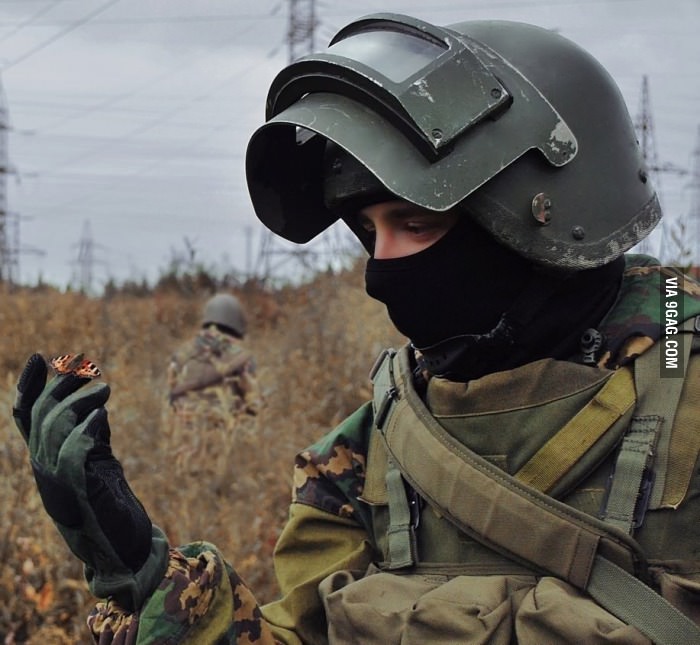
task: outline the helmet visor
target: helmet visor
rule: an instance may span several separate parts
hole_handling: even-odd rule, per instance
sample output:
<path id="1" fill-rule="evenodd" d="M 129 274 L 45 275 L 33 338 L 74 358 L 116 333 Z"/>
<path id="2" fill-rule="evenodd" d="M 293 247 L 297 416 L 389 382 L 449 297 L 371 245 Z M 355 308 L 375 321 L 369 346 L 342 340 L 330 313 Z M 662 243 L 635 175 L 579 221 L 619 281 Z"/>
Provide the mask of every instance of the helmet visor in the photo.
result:
<path id="1" fill-rule="evenodd" d="M 254 134 L 248 146 L 247 171 L 250 194 L 258 216 L 270 229 L 295 242 L 306 242 L 338 219 L 324 206 L 322 157 L 326 139 L 334 142 L 361 162 L 394 196 L 432 210 L 443 211 L 451 208 L 530 149 L 539 149 L 551 165 L 566 165 L 576 155 L 576 139 L 561 117 L 531 83 L 497 53 L 464 35 L 403 16 L 380 14 L 353 23 L 339 33 L 326 52 L 304 57 L 281 72 L 274 81 L 268 97 L 268 122 Z"/>

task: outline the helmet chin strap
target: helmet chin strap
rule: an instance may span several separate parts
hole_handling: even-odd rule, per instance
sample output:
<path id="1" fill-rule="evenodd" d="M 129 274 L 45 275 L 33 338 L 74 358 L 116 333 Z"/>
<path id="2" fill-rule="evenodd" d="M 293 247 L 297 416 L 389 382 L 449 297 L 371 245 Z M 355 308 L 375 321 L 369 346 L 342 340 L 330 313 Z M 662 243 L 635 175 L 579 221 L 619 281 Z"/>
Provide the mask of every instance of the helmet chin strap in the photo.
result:
<path id="1" fill-rule="evenodd" d="M 543 309 L 546 302 L 572 274 L 560 272 L 537 271 L 510 308 L 502 314 L 497 324 L 490 331 L 480 334 L 467 334 L 450 337 L 430 346 L 422 347 L 413 346 L 419 353 L 419 365 L 433 375 L 459 381 L 465 381 L 480 377 L 491 372 L 515 366 L 510 364 L 514 349 L 523 332 Z"/>

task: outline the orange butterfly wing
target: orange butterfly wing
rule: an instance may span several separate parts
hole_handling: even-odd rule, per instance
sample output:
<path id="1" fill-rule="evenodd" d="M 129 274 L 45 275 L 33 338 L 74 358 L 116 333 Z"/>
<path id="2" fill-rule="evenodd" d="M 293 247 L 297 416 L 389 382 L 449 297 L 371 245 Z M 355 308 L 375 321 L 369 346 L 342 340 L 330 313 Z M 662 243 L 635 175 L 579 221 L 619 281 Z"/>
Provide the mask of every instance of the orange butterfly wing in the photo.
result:
<path id="1" fill-rule="evenodd" d="M 94 362 L 84 358 L 83 353 L 77 354 L 64 354 L 51 359 L 50 364 L 57 374 L 74 374 L 77 376 L 90 379 L 101 376 L 101 371 Z"/>

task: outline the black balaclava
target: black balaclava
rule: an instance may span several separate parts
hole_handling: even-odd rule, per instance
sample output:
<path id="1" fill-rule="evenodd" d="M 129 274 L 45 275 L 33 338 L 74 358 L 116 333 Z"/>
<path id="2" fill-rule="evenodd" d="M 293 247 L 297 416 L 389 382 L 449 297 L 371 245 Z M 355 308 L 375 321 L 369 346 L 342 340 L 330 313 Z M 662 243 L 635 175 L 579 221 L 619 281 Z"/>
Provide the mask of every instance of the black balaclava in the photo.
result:
<path id="1" fill-rule="evenodd" d="M 385 304 L 394 324 L 422 354 L 424 365 L 431 373 L 459 381 L 466 381 L 496 371 L 508 369 L 542 358 L 567 359 L 578 352 L 582 334 L 600 321 L 614 302 L 624 266 L 624 258 L 595 269 L 568 273 L 540 268 L 499 243 L 464 214 L 446 234 L 430 247 L 412 255 L 384 260 L 368 259 L 366 270 L 366 290 L 369 295 Z"/>
<path id="2" fill-rule="evenodd" d="M 508 369 L 542 358 L 568 359 L 580 352 L 582 334 L 600 322 L 615 300 L 624 266 L 624 257 L 598 268 L 577 272 L 567 272 L 539 267 L 501 244 L 470 218 L 468 212 L 462 212 L 456 224 L 438 241 L 421 252 L 400 258 L 382 260 L 368 259 L 366 271 L 366 289 L 368 294 L 386 305 L 390 317 L 399 331 L 408 337 L 421 354 L 421 363 L 430 373 L 457 381 L 466 381 L 496 371 Z M 357 212 L 369 205 L 397 199 L 362 163 L 329 140 L 324 159 L 324 204 L 344 220 L 371 254 L 373 242 L 371 235 L 358 225 Z"/>

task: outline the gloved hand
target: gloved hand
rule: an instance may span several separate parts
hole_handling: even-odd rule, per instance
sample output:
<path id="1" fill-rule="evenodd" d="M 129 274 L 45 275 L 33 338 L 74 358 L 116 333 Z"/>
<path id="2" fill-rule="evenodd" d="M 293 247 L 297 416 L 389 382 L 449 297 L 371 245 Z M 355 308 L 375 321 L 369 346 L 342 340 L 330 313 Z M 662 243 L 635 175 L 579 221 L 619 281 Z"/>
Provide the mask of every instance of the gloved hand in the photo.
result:
<path id="1" fill-rule="evenodd" d="M 165 574 L 169 556 L 168 543 L 163 533 L 152 524 L 145 510 L 126 482 L 121 465 L 112 453 L 106 403 L 110 394 L 109 386 L 103 383 L 84 388 L 89 379 L 73 373 L 59 374 L 47 382 L 47 365 L 42 355 L 34 354 L 28 361 L 20 377 L 13 412 L 16 424 L 28 445 L 31 464 L 43 504 L 73 553 L 85 563 L 85 573 L 92 593 L 100 598 L 113 597 L 126 609 L 137 610 L 154 590 Z"/>

